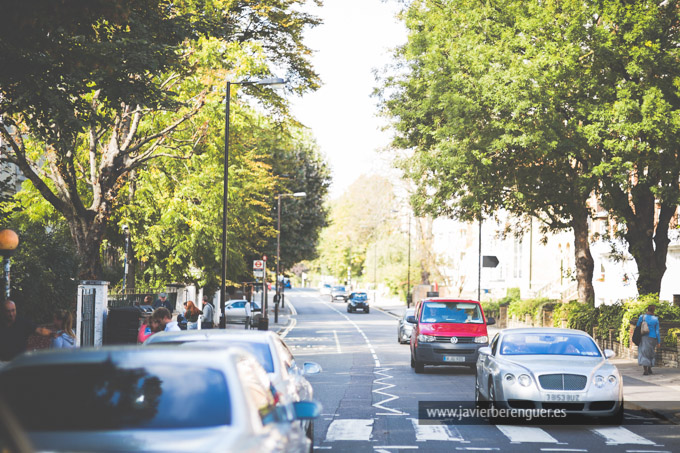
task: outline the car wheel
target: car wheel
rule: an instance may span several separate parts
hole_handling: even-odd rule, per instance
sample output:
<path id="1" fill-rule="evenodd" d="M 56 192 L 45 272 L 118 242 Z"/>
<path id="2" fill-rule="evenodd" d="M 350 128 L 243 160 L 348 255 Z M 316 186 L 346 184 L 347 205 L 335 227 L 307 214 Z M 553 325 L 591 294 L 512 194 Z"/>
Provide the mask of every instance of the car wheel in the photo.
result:
<path id="1" fill-rule="evenodd" d="M 370 310 L 369 307 L 366 307 L 364 310 L 365 313 L 369 313 Z"/>
<path id="2" fill-rule="evenodd" d="M 347 306 L 347 312 L 350 313 L 351 313 L 351 310 L 349 306 Z"/>
<path id="3" fill-rule="evenodd" d="M 489 398 L 488 405 L 492 410 L 489 415 L 489 422 L 493 424 L 502 424 L 503 422 L 502 417 L 499 417 L 496 412 L 499 408 L 496 400 L 496 396 L 495 387 L 491 379 L 489 383 L 488 394 Z"/>
<path id="4" fill-rule="evenodd" d="M 314 447 L 314 422 L 312 421 L 311 420 L 306 431 L 306 436 L 310 439 L 311 443 L 311 447 L 310 451 L 314 450 L 313 445 Z"/>
<path id="5" fill-rule="evenodd" d="M 410 359 L 411 368 L 415 368 L 415 362 L 412 352 L 411 355 L 411 361 Z"/>
<path id="6" fill-rule="evenodd" d="M 622 424 L 624 420 L 624 405 L 622 400 L 621 403 L 619 410 L 614 414 L 610 416 L 605 418 L 604 420 L 606 424 L 617 425 L 617 426 Z"/>
<path id="7" fill-rule="evenodd" d="M 424 373 L 424 366 L 423 362 L 419 361 L 418 361 L 416 357 L 413 357 L 415 373 L 419 374 Z"/>

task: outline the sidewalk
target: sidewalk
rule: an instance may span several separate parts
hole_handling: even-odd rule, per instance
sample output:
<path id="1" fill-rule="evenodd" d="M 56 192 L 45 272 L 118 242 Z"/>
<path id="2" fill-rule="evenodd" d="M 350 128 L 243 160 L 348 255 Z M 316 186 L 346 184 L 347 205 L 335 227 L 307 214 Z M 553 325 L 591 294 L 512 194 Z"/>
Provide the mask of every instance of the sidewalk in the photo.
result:
<path id="1" fill-rule="evenodd" d="M 654 375 L 642 376 L 642 367 L 638 366 L 636 360 L 613 357 L 611 361 L 618 369 L 623 378 L 625 407 L 630 409 L 643 411 L 680 425 L 680 368 L 657 367 L 653 369 Z M 377 298 L 373 305 L 377 309 L 400 319 L 406 309 L 406 305 L 395 300 Z M 490 339 L 500 330 L 491 325 L 488 329 Z"/>

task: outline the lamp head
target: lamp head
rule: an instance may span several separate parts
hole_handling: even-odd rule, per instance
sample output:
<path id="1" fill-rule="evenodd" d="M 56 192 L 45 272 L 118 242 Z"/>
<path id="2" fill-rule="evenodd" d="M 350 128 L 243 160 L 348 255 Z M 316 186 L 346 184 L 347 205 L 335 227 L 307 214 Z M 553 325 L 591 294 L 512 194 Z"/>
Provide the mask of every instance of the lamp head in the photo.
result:
<path id="1" fill-rule="evenodd" d="M 262 79 L 255 82 L 256 85 L 265 85 L 269 86 L 274 89 L 281 89 L 285 87 L 286 81 L 285 79 L 281 78 L 265 78 L 267 79 Z"/>
<path id="2" fill-rule="evenodd" d="M 306 197 L 306 192 L 297 192 L 292 194 L 293 197 Z"/>

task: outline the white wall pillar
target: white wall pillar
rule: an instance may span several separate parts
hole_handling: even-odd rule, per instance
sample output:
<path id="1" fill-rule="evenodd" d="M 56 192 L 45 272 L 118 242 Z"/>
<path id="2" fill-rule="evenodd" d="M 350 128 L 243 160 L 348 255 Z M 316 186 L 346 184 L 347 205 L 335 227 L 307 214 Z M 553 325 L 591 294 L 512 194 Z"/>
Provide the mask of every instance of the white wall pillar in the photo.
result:
<path id="1" fill-rule="evenodd" d="M 108 298 L 108 290 L 109 282 L 103 281 L 98 281 L 88 280 L 86 281 L 81 281 L 78 287 L 77 300 L 76 323 L 76 345 L 80 346 L 81 333 L 82 327 L 82 296 L 84 291 L 95 289 L 94 320 L 94 346 L 101 346 L 103 343 L 105 323 L 107 314 Z"/>

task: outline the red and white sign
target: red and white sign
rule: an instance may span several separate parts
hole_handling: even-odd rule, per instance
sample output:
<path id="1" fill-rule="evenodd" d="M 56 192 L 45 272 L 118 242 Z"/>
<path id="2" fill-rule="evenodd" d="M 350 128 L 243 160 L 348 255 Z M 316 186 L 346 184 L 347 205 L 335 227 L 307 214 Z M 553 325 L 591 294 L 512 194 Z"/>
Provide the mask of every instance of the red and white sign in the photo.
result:
<path id="1" fill-rule="evenodd" d="M 253 263 L 253 269 L 256 270 L 260 270 L 264 269 L 264 261 L 262 260 L 254 260 Z"/>

